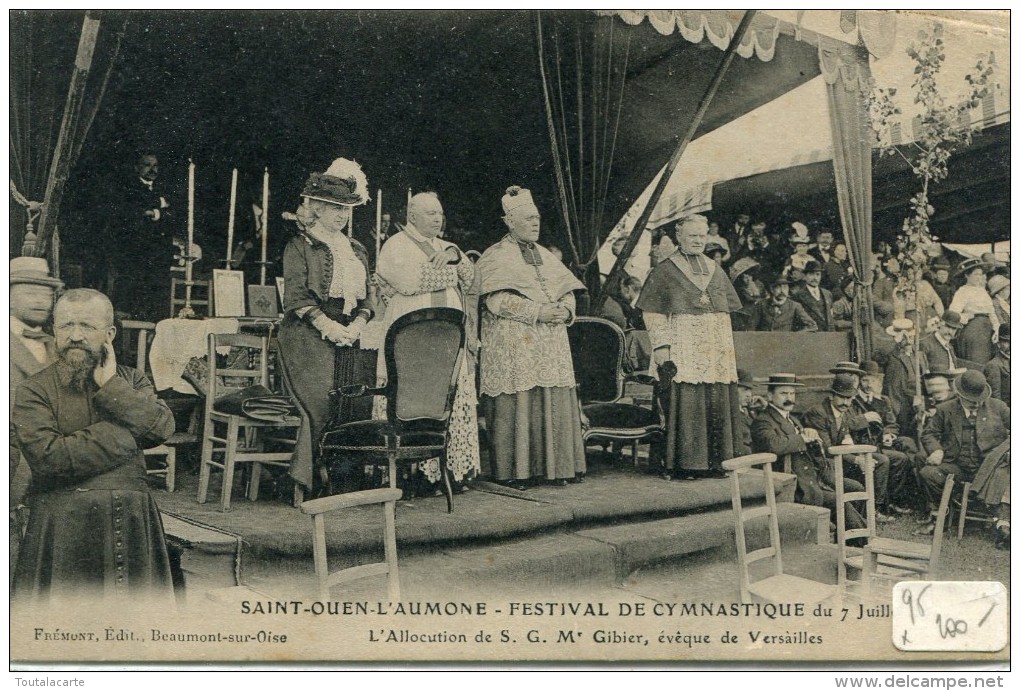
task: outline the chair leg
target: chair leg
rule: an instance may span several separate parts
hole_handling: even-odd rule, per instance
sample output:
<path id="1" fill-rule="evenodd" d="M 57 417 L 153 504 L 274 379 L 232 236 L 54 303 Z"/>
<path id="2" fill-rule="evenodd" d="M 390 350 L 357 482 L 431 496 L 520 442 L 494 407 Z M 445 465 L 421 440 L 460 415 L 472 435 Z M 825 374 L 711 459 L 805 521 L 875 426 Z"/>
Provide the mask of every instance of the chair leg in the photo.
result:
<path id="1" fill-rule="evenodd" d="M 176 455 L 176 449 L 172 446 L 167 446 L 168 450 L 166 456 L 167 469 L 166 478 L 166 487 L 168 493 L 173 493 L 175 489 Z"/>
<path id="2" fill-rule="evenodd" d="M 239 425 L 236 416 L 229 419 L 226 438 L 227 442 L 224 461 L 224 472 L 221 502 L 221 511 L 227 511 L 230 509 L 230 504 L 235 468 L 235 459 L 237 452 Z"/>
<path id="3" fill-rule="evenodd" d="M 255 461 L 252 465 L 250 478 L 247 491 L 248 498 L 252 501 L 257 501 L 258 495 L 262 464 Z"/>
<path id="4" fill-rule="evenodd" d="M 388 594 L 391 602 L 396 602 L 400 600 L 400 588 L 396 541 L 395 534 L 395 502 L 385 502 L 383 506 L 385 531 L 384 540 L 384 549 L 388 572 Z"/>
<path id="5" fill-rule="evenodd" d="M 634 440 L 632 443 L 631 448 L 633 467 L 637 468 L 639 464 L 638 454 L 639 452 L 639 440 Z"/>
<path id="6" fill-rule="evenodd" d="M 203 431 L 203 441 L 200 460 L 200 475 L 197 499 L 198 503 L 202 504 L 206 503 L 211 470 L 214 443 L 211 437 L 214 433 L 215 429 L 215 423 L 208 419 L 206 427 Z"/>
<path id="7" fill-rule="evenodd" d="M 304 499 L 304 493 L 303 486 L 296 482 L 294 484 L 294 498 L 293 496 L 294 507 L 297 508 L 303 503 Z"/>
<path id="8" fill-rule="evenodd" d="M 328 568 L 324 522 L 324 514 L 313 515 L 313 553 L 314 565 L 318 582 L 319 594 L 322 601 L 327 601 L 329 597 L 328 576 Z"/>
<path id="9" fill-rule="evenodd" d="M 440 464 L 441 476 L 443 481 L 448 507 L 448 513 L 453 513 L 453 494 L 449 476 L 449 470 L 446 461 L 446 456 L 444 453 L 438 460 Z"/>
<path id="10" fill-rule="evenodd" d="M 964 486 L 961 498 L 960 510 L 959 515 L 957 531 L 957 536 L 959 540 L 962 540 L 965 527 L 968 507 L 969 493 L 969 486 Z"/>
<path id="11" fill-rule="evenodd" d="M 861 597 L 863 601 L 867 601 L 871 590 L 873 576 L 877 571 L 877 557 L 871 550 L 870 546 L 865 546 L 862 559 L 861 588 Z"/>

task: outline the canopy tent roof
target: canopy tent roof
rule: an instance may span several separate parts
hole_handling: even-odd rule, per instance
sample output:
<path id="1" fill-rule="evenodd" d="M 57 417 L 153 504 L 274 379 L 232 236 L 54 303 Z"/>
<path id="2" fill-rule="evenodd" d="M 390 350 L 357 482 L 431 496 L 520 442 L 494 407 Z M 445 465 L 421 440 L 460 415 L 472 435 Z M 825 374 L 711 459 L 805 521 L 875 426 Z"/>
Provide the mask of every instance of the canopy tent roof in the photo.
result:
<path id="1" fill-rule="evenodd" d="M 815 195 L 814 206 L 786 209 L 794 221 L 806 213 L 839 227 L 832 167 L 832 142 L 822 75 L 692 143 L 648 222 L 653 227 L 671 221 L 686 212 L 737 208 L 777 216 L 777 208 Z M 886 26 L 859 30 L 844 20 L 845 11 L 767 11 L 783 25 L 795 24 L 803 30 L 834 37 L 851 28 L 844 36 L 852 40 L 858 37 L 867 43 L 872 57 L 871 71 L 879 87 L 896 89 L 903 112 L 897 144 L 912 141 L 911 121 L 920 108 L 909 99 L 914 65 L 904 48 L 935 19 L 945 24 L 946 58 L 938 81 L 949 103 L 965 94 L 965 75 L 972 71 L 978 54 L 994 52 L 997 64 L 996 87 L 972 118 L 986 128 L 1009 121 L 1009 49 L 1008 18 L 1001 13 L 898 13 L 895 33 Z M 875 185 L 876 238 L 888 233 L 889 210 L 899 213 L 913 193 L 906 179 L 891 187 Z M 616 236 L 629 234 L 658 180 L 658 173 L 610 234 L 600 253 L 600 265 L 605 272 L 613 263 L 610 245 Z M 989 194 L 1007 192 L 998 199 L 1008 199 L 1008 153 L 999 152 L 990 166 L 996 171 L 997 189 L 979 192 L 977 199 L 987 202 Z M 947 232 L 972 232 L 976 226 L 984 238 L 1002 235 L 1004 224 L 985 224 L 977 217 L 963 228 L 956 224 L 941 229 Z M 900 168 L 893 162 L 877 163 L 874 178 L 895 173 Z M 858 26 L 874 13 L 860 12 Z M 889 195 L 905 193 L 901 205 Z M 659 14 L 656 26 L 668 26 Z M 964 166 L 959 173 L 966 178 L 970 172 Z M 642 262 L 640 246 L 635 260 Z"/>
<path id="2" fill-rule="evenodd" d="M 406 189 L 434 189 L 441 195 L 453 222 L 474 234 L 464 244 L 482 246 L 500 235 L 499 198 L 507 184 L 531 186 L 547 220 L 546 241 L 558 242 L 555 193 L 535 45 L 534 13 L 518 11 L 343 11 L 331 12 L 132 12 L 118 64 L 71 183 L 82 195 L 109 185 L 96 171 L 121 171 L 132 164 L 139 149 L 153 149 L 161 155 L 163 175 L 182 188 L 188 157 L 198 165 L 198 228 L 207 235 L 224 233 L 230 168 L 241 167 L 243 184 L 258 179 L 264 166 L 270 167 L 274 211 L 293 207 L 305 176 L 340 155 L 358 160 L 367 171 L 371 189 L 383 188 L 386 210 L 400 210 Z M 722 54 L 707 40 L 697 44 L 661 34 L 646 23 L 633 26 L 588 12 L 556 13 L 581 23 L 616 22 L 617 42 L 628 38 L 631 47 L 606 218 L 619 218 L 670 154 L 680 131 L 693 113 Z M 772 60 L 737 59 L 699 129 L 701 136 L 819 75 L 818 47 L 780 33 Z M 77 12 L 54 15 L 73 31 L 82 16 Z M 65 214 L 65 234 L 88 221 Z M 365 210 L 359 223 L 369 225 L 371 213 Z"/>
<path id="3" fill-rule="evenodd" d="M 956 152 L 949 161 L 950 177 L 930 187 L 929 193 L 935 213 L 930 221 L 933 234 L 946 242 L 987 243 L 1009 239 L 1010 233 L 1009 205 L 1010 201 L 1010 126 L 1008 122 L 976 133 L 970 146 Z M 839 219 L 831 161 L 822 161 L 729 181 L 716 185 L 713 191 L 713 204 L 716 209 L 737 212 L 749 209 L 775 223 L 787 223 L 801 219 L 813 229 L 824 225 L 839 229 Z M 875 240 L 894 240 L 908 214 L 908 199 L 918 191 L 918 180 L 904 161 L 897 156 L 878 157 L 876 152 L 873 163 L 873 224 Z"/>

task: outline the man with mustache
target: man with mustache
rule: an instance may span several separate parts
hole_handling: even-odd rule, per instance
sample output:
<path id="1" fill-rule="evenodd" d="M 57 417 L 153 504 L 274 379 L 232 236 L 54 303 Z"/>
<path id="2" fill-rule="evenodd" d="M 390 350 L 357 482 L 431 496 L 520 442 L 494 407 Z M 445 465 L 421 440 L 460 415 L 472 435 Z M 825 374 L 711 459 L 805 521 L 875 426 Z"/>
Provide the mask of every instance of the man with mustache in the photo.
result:
<path id="1" fill-rule="evenodd" d="M 822 448 L 823 441 L 817 429 L 804 427 L 792 414 L 796 401 L 796 391 L 804 385 L 797 382 L 795 374 L 779 373 L 770 375 L 768 383 L 768 406 L 754 420 L 751 429 L 753 451 L 757 453 L 766 452 L 776 454 L 782 468 L 788 462 L 791 470 L 797 477 L 795 502 L 829 508 L 834 522 L 836 503 L 834 488 L 835 482 L 832 462 L 826 457 Z M 866 522 L 853 506 L 847 506 L 846 523 L 848 529 L 863 528 Z M 863 490 L 863 486 L 853 480 L 844 480 L 845 491 L 852 492 Z"/>
<path id="2" fill-rule="evenodd" d="M 752 312 L 750 322 L 750 329 L 757 331 L 804 331 L 813 332 L 818 331 L 819 327 L 800 303 L 789 299 L 790 293 L 790 284 L 786 277 L 779 275 L 773 280 L 769 290 L 770 297 L 759 301 L 755 306 Z"/>
<path id="3" fill-rule="evenodd" d="M 852 434 L 866 431 L 871 423 L 882 424 L 882 417 L 875 411 L 857 412 L 852 405 L 858 393 L 857 379 L 853 374 L 841 373 L 835 375 L 829 395 L 806 411 L 803 416 L 803 426 L 817 431 L 822 442 L 823 450 L 835 445 L 856 443 Z M 890 470 L 890 460 L 886 455 L 877 452 L 872 455 L 875 462 L 874 472 L 875 496 L 878 507 L 876 518 L 879 523 L 888 523 L 895 519 L 891 516 L 897 510 L 888 504 L 888 493 Z M 844 468 L 844 475 L 860 482 L 864 482 L 864 473 L 856 463 L 848 462 Z"/>
<path id="4" fill-rule="evenodd" d="M 61 295 L 54 309 L 57 362 L 27 379 L 17 391 L 11 422 L 20 447 L 33 473 L 28 502 L 31 513 L 12 592 L 17 601 L 42 603 L 62 598 L 117 599 L 143 592 L 162 606 L 174 606 L 170 567 L 158 508 L 148 492 L 142 449 L 162 443 L 175 431 L 171 410 L 157 398 L 152 386 L 140 372 L 117 364 L 112 345 L 115 334 L 112 303 L 101 292 L 78 288 Z"/>
<path id="5" fill-rule="evenodd" d="M 918 472 L 928 495 L 929 523 L 919 532 L 933 534 L 939 497 L 948 476 L 953 475 L 958 483 L 971 482 L 976 497 L 988 506 L 996 509 L 998 516 L 995 527 L 998 546 L 1008 546 L 1010 533 L 1010 465 L 1009 461 L 1010 409 L 1006 403 L 991 397 L 991 389 L 982 372 L 968 369 L 951 383 L 956 397 L 936 405 L 935 413 L 926 424 L 921 439 L 927 462 Z"/>

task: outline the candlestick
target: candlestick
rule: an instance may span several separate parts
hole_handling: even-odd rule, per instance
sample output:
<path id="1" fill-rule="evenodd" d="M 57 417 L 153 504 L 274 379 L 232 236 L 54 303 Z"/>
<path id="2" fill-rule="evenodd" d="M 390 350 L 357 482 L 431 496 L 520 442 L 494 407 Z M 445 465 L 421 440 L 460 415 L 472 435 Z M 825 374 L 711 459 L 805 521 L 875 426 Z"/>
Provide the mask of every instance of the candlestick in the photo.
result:
<path id="1" fill-rule="evenodd" d="M 347 222 L 347 233 L 349 238 L 353 238 L 353 216 L 354 206 L 350 206 L 350 211 Z"/>
<path id="2" fill-rule="evenodd" d="M 193 269 L 192 264 L 192 247 L 194 240 L 194 214 L 195 192 L 195 164 L 189 157 L 188 182 L 187 238 L 187 243 L 183 253 L 185 261 L 185 303 L 178 314 L 178 318 L 190 318 L 195 316 L 191 303 Z"/>
<path id="3" fill-rule="evenodd" d="M 268 167 L 266 167 L 264 173 L 263 184 L 262 207 L 262 225 L 261 248 L 260 277 L 260 285 L 266 285 L 267 238 L 268 236 L 268 216 L 269 194 L 269 178 Z"/>
<path id="4" fill-rule="evenodd" d="M 376 265 L 378 265 L 378 258 L 380 253 L 382 240 L 381 236 L 382 230 L 381 224 L 382 214 L 382 190 L 378 188 L 377 193 L 376 226 L 376 251 L 375 255 L 376 259 Z"/>
<path id="5" fill-rule="evenodd" d="M 232 172 L 231 188 L 230 193 L 230 202 L 228 222 L 227 237 L 226 268 L 229 271 L 232 267 L 232 255 L 234 234 L 235 222 L 235 213 L 238 173 L 238 169 L 234 168 Z"/>

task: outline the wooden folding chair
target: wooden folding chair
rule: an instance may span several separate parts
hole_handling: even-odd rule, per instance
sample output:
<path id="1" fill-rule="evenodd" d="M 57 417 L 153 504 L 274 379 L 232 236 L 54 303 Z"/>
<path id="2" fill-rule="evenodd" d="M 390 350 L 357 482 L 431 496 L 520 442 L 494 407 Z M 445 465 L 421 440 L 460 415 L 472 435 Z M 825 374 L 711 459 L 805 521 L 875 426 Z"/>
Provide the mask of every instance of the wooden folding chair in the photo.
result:
<path id="1" fill-rule="evenodd" d="M 229 510 L 235 467 L 241 463 L 252 463 L 247 495 L 252 502 L 257 499 L 262 464 L 289 467 L 295 443 L 291 438 L 268 437 L 275 431 L 292 430 L 296 433 L 301 424 L 300 418 L 295 415 L 279 421 L 257 420 L 247 416 L 217 410 L 217 401 L 225 392 L 260 384 L 268 388 L 268 335 L 256 336 L 244 334 L 210 334 L 208 338 L 208 377 L 199 485 L 197 500 L 205 504 L 212 467 L 223 471 L 223 485 L 221 497 L 221 507 L 223 511 Z M 217 364 L 217 348 L 246 348 L 250 354 L 230 369 L 218 369 Z M 286 451 L 265 451 L 267 440 L 288 447 Z M 238 381 L 236 386 L 227 385 L 225 380 Z"/>
<path id="2" fill-rule="evenodd" d="M 320 597 L 323 601 L 330 600 L 330 587 L 366 577 L 380 575 L 388 575 L 388 594 L 390 601 L 400 601 L 400 588 L 395 530 L 395 502 L 401 498 L 403 491 L 393 488 L 380 488 L 330 496 L 301 503 L 301 511 L 313 518 L 313 556 Z M 384 561 L 341 569 L 330 573 L 328 565 L 325 530 L 325 514 L 354 507 L 381 503 L 384 515 Z"/>
<path id="3" fill-rule="evenodd" d="M 793 597 L 806 604 L 816 604 L 835 598 L 839 593 L 838 587 L 784 573 L 772 465 L 778 456 L 771 453 L 758 453 L 727 460 L 722 463 L 723 468 L 731 472 L 731 495 L 736 527 L 735 533 L 740 579 L 741 601 L 746 604 L 758 600 L 768 602 L 788 602 Z M 741 477 L 759 469 L 764 473 L 766 501 L 764 506 L 744 508 L 742 503 L 741 486 Z M 747 522 L 763 516 L 768 518 L 770 542 L 769 546 L 747 553 L 745 526 Z M 771 575 L 751 582 L 751 565 L 765 559 L 772 560 Z"/>
<path id="4" fill-rule="evenodd" d="M 847 594 L 858 587 L 861 597 L 869 593 L 873 579 L 887 582 L 918 577 L 931 578 L 937 571 L 947 510 L 954 477 L 949 477 L 943 491 L 932 543 L 915 542 L 877 536 L 876 523 L 876 506 L 874 488 L 874 454 L 877 449 L 871 445 L 838 445 L 828 448 L 828 454 L 833 457 L 837 514 L 837 545 L 839 549 L 838 584 Z M 864 492 L 846 492 L 844 484 L 844 467 L 846 456 L 862 465 L 865 478 Z M 865 528 L 846 530 L 846 503 L 865 501 Z M 866 546 L 861 549 L 849 548 L 846 543 L 853 539 L 866 539 Z M 860 581 L 849 580 L 847 571 L 848 566 L 860 573 Z"/>

